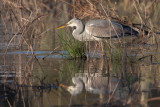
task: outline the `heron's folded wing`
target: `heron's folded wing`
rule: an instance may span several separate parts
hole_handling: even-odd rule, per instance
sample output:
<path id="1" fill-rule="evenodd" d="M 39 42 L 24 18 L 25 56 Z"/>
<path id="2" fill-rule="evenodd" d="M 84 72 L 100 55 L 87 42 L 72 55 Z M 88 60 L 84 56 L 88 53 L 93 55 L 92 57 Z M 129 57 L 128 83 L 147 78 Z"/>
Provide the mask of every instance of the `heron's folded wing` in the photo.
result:
<path id="1" fill-rule="evenodd" d="M 107 37 L 112 37 L 119 36 L 123 33 L 123 29 L 121 25 L 121 24 L 115 22 L 111 22 L 104 20 L 92 20 L 90 21 L 86 24 L 85 29 L 87 33 L 96 37 L 102 38 Z"/>

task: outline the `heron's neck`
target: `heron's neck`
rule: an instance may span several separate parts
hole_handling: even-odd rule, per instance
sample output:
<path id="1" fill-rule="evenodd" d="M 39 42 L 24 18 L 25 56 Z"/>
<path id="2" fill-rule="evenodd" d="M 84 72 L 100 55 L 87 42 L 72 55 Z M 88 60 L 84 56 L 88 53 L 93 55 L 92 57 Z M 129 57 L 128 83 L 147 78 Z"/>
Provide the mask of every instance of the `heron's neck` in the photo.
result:
<path id="1" fill-rule="evenodd" d="M 84 86 L 85 85 L 81 82 L 80 81 L 77 85 L 76 83 L 75 90 L 76 90 L 80 92 L 83 90 Z"/>
<path id="2" fill-rule="evenodd" d="M 82 41 L 83 37 L 82 38 L 82 34 L 84 31 L 84 26 L 82 22 L 78 22 L 80 23 L 77 23 L 75 27 L 77 28 L 73 31 L 72 35 L 74 36 L 75 40 L 76 39 L 80 41 Z"/>
<path id="3" fill-rule="evenodd" d="M 73 83 L 75 84 L 74 88 L 71 93 L 72 95 L 76 95 L 80 93 L 81 93 L 84 88 L 84 84 L 80 78 L 74 78 L 76 77 L 72 78 Z"/>

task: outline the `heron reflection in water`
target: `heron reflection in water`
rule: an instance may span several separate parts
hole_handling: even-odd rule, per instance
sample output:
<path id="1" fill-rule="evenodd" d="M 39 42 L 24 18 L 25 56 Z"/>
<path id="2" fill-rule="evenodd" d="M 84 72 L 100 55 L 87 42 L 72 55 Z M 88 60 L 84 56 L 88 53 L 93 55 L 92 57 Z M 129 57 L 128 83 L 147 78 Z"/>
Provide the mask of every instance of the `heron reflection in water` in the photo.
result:
<path id="1" fill-rule="evenodd" d="M 63 28 L 68 26 L 71 27 L 77 27 L 73 30 L 72 34 L 74 38 L 80 41 L 100 41 L 106 38 L 111 38 L 122 37 L 126 35 L 136 35 L 137 37 L 138 33 L 138 32 L 130 27 L 128 26 L 126 26 L 117 22 L 108 20 L 96 19 L 98 20 L 91 20 L 89 21 L 84 25 L 81 20 L 77 19 L 78 18 L 74 18 L 72 19 L 65 25 L 58 28 L 57 29 Z"/>
<path id="2" fill-rule="evenodd" d="M 67 86 L 63 84 L 60 84 L 60 86 L 64 88 L 69 92 L 70 92 L 70 94 L 74 96 L 75 95 L 76 95 L 80 94 L 83 90 L 85 88 L 87 92 L 89 92 L 93 94 L 104 94 L 113 92 L 120 84 L 119 83 L 119 79 L 115 77 L 104 77 L 100 76 L 100 77 L 95 76 L 79 75 L 80 76 L 76 76 L 72 78 L 73 85 L 74 84 L 76 85 L 74 86 Z"/>

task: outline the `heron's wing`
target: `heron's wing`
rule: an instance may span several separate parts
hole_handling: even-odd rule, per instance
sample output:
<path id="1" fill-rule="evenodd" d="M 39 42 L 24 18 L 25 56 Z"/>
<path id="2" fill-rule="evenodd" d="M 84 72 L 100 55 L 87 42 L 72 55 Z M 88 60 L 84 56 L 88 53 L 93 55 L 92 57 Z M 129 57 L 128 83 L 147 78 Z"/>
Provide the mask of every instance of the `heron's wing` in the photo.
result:
<path id="1" fill-rule="evenodd" d="M 101 38 L 106 37 L 112 37 L 121 36 L 119 35 L 123 34 L 123 29 L 121 24 L 111 21 L 103 20 L 92 20 L 88 22 L 87 22 L 85 27 L 85 31 L 89 34 L 94 36 L 97 37 Z"/>

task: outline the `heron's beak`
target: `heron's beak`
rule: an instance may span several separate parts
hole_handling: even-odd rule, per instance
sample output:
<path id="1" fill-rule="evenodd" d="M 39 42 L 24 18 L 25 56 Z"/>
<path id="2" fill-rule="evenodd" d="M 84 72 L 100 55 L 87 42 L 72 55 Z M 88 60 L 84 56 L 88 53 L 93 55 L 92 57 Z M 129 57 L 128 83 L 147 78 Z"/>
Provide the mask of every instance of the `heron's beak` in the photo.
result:
<path id="1" fill-rule="evenodd" d="M 69 25 L 65 25 L 57 28 L 55 29 L 60 29 L 68 26 Z"/>
<path id="2" fill-rule="evenodd" d="M 65 89 L 68 89 L 68 86 L 61 84 L 59 84 L 59 86 Z"/>

